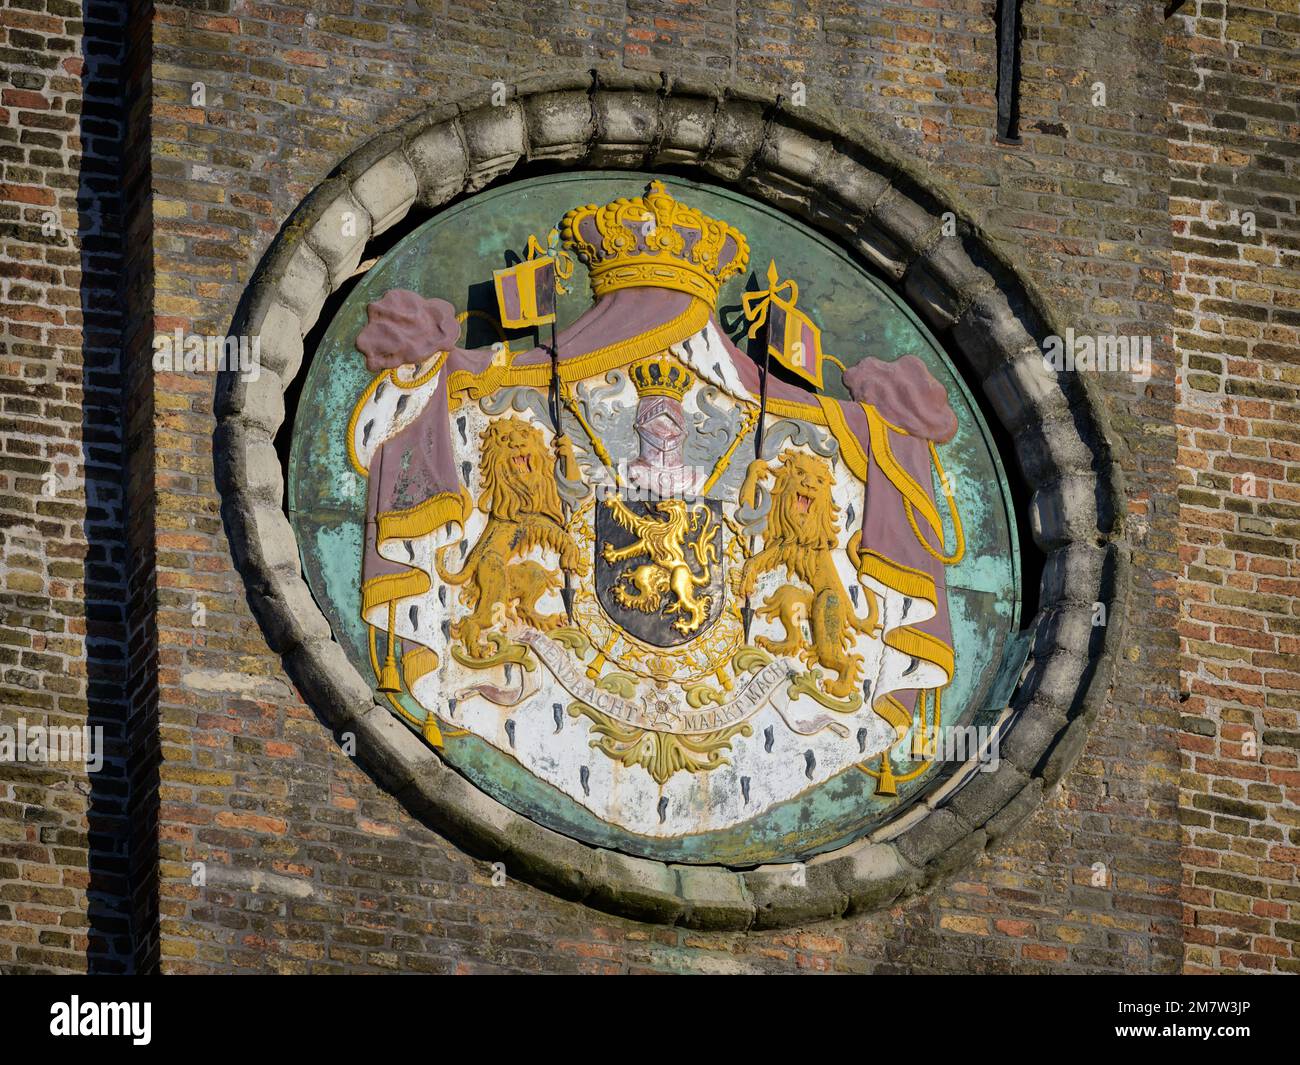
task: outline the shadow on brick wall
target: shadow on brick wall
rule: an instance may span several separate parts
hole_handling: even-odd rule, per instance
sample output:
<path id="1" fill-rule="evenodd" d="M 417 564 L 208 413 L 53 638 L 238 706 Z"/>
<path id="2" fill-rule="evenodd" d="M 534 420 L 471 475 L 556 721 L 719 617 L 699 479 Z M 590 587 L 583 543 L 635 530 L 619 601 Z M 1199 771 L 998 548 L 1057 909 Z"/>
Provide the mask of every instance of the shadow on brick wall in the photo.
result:
<path id="1" fill-rule="evenodd" d="M 132 33 L 148 52 L 149 10 L 117 0 L 83 0 L 82 106 L 79 131 L 82 147 L 77 188 L 83 376 L 82 431 L 85 477 L 85 535 L 86 691 L 88 724 L 103 736 L 105 759 L 100 771 L 88 774 L 87 967 L 93 973 L 120 973 L 140 970 L 142 915 L 157 906 L 140 908 L 138 884 L 156 882 L 157 814 L 156 712 L 147 696 L 155 686 L 150 626 L 135 623 L 151 614 L 152 596 L 138 593 L 148 556 L 132 546 L 153 543 L 145 499 L 152 495 L 148 441 L 136 428 L 152 419 L 137 401 L 149 383 L 149 373 L 131 373 L 128 355 L 144 337 L 151 322 L 141 270 L 152 254 L 130 221 L 148 208 L 148 129 L 138 130 L 129 119 L 131 63 L 148 73 L 132 46 Z M 135 85 L 148 85 L 137 73 Z"/>

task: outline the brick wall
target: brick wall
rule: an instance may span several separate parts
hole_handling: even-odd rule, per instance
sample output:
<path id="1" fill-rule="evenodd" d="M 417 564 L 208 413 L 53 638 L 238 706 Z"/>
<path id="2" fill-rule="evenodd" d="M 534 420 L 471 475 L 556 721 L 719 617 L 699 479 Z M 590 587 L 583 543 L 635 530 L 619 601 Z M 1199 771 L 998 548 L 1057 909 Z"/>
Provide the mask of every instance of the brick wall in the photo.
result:
<path id="1" fill-rule="evenodd" d="M 156 395 L 162 741 L 162 953 L 164 969 L 633 969 L 1152 970 L 1179 966 L 1174 637 L 1172 433 L 1143 434 L 1144 423 L 1172 424 L 1173 375 L 1167 368 L 1146 395 L 1128 379 L 1103 382 L 1114 401 L 1116 431 L 1131 442 L 1132 504 L 1148 529 L 1137 610 L 1170 635 L 1143 641 L 1123 667 L 1123 702 L 1108 709 L 1080 766 L 1009 851 L 927 900 L 869 919 L 773 935 L 704 935 L 615 921 L 516 884 L 492 888 L 487 871 L 417 824 L 344 757 L 325 728 L 299 703 L 249 618 L 217 519 L 210 475 L 210 386 L 160 377 Z M 955 183 L 1080 330 L 1167 321 L 1164 102 L 1143 79 L 1161 62 L 1161 20 L 1148 4 L 1026 8 L 1024 146 L 1009 150 L 994 144 L 995 39 L 991 4 L 802 6 L 674 4 L 438 6 L 423 24 L 376 6 L 339 3 L 327 9 L 243 3 L 217 13 L 159 5 L 154 60 L 156 326 L 223 332 L 250 270 L 298 199 L 361 141 L 435 100 L 486 91 L 520 72 L 620 60 L 630 67 L 754 77 L 786 96 L 802 81 L 812 106 L 841 106 L 929 161 L 941 178 Z M 190 862 L 208 862 L 208 886 L 190 885 Z M 1091 84 L 1107 80 L 1108 106 L 1091 106 Z M 207 603 L 206 628 L 189 625 L 194 599 Z M 205 82 L 206 107 L 191 105 L 193 81 Z"/>
<path id="2" fill-rule="evenodd" d="M 121 203 L 119 175 L 124 127 L 118 83 L 126 18 L 123 4 L 61 0 L 9 0 L 0 14 L 0 167 L 0 545 L 0 726 L 103 728 L 108 760 L 94 775 L 78 765 L 0 764 L 0 971 L 123 970 L 129 966 L 129 918 L 123 901 L 127 876 L 123 653 L 125 566 L 121 496 Z"/>
<path id="3" fill-rule="evenodd" d="M 1275 550 L 1286 530 L 1221 529 L 1221 519 L 1287 522 L 1285 471 L 1240 513 L 1218 466 L 1206 470 L 1219 519 L 1179 536 L 1174 334 L 1211 339 L 1190 308 L 1191 292 L 1226 283 L 1179 250 L 1171 305 L 1170 157 L 1180 221 L 1211 181 L 1178 153 L 1183 123 L 1207 152 L 1235 149 L 1244 130 L 1185 118 L 1198 97 L 1188 80 L 1197 64 L 1235 64 L 1264 86 L 1259 58 L 1204 19 L 1166 23 L 1151 2 L 1025 3 L 1020 146 L 994 143 L 995 37 L 992 0 L 919 3 L 480 2 L 393 6 L 337 0 L 294 4 L 212 0 L 206 5 L 157 4 L 147 47 L 131 49 L 149 91 L 135 86 L 132 137 L 147 127 L 153 155 L 131 154 L 131 307 L 153 304 L 138 328 L 224 334 L 250 273 L 297 202 L 360 142 L 434 102 L 488 92 L 493 81 L 599 64 L 753 79 L 788 97 L 801 82 L 811 104 L 883 133 L 953 187 L 1077 332 L 1155 335 L 1159 366 L 1148 384 L 1113 373 L 1098 378 L 1127 478 L 1135 573 L 1134 630 L 1115 688 L 1078 765 L 1009 846 L 939 891 L 885 914 L 774 934 L 703 934 L 618 921 L 513 882 L 494 888 L 487 869 L 421 826 L 351 761 L 295 692 L 252 621 L 229 556 L 212 481 L 212 381 L 176 375 L 128 376 L 130 461 L 120 475 L 130 503 L 132 653 L 131 802 L 143 830 L 132 848 L 138 909 L 145 914 L 154 839 L 160 880 L 157 928 L 137 920 L 137 954 L 171 972 L 249 970 L 860 970 L 890 972 L 1177 971 L 1183 964 L 1184 920 L 1193 968 L 1231 965 L 1239 944 L 1200 945 L 1201 934 L 1245 935 L 1248 919 L 1273 923 L 1272 943 L 1285 933 L 1287 802 L 1246 788 L 1283 786 L 1289 745 L 1266 737 L 1294 731 L 1293 707 L 1262 661 L 1258 702 L 1223 702 L 1219 669 L 1226 640 L 1185 628 L 1184 647 L 1198 662 L 1192 700 L 1179 706 L 1179 575 L 1219 574 L 1202 595 L 1238 591 L 1252 546 L 1202 542 L 1198 536 L 1254 536 Z M 1227 434 L 1270 419 L 1223 381 L 1280 388 L 1282 335 L 1286 288 L 1257 264 L 1274 325 L 1229 313 L 1215 338 L 1220 368 L 1183 366 L 1218 382 L 1180 431 Z M 0 661 L 21 708 L 55 702 L 68 672 L 21 666 L 58 610 L 22 581 L 48 580 L 40 553 L 72 548 L 81 528 L 70 519 L 12 564 Z M 39 954 L 38 930 L 0 894 L 0 966 L 84 965 L 81 942 L 59 957 Z M 53 785 L 4 796 L 18 817 L 77 819 Z M 1223 768 L 1240 724 L 1235 706 L 1249 711 L 1267 754 L 1235 775 Z M 34 476 L 21 434 L 5 434 L 6 505 L 37 507 L 12 481 Z M 1290 590 L 1254 588 L 1281 604 L 1262 633 L 1276 642 L 1238 654 L 1284 656 Z M 23 886 L 35 831 L 0 853 L 0 890 Z M 1223 106 L 1265 142 L 1262 117 L 1240 106 L 1275 98 L 1230 88 Z M 1214 831 L 1179 848 L 1179 741 L 1200 764 L 1184 781 L 1187 833 Z M 1274 43 L 1290 15 L 1255 29 L 1278 81 L 1287 56 Z M 1279 407 L 1265 456 L 1229 453 L 1285 466 L 1286 430 Z M 1197 875 L 1237 877 L 1251 888 L 1222 902 L 1225 883 L 1197 882 Z M 1276 161 L 1258 172 L 1276 180 L 1294 157 L 1270 146 Z M 1240 916 L 1236 924 L 1197 924 L 1197 911 Z M 1246 346 L 1228 367 L 1224 334 Z M 30 355 L 32 381 L 53 363 Z M 193 862 L 205 863 L 206 885 L 193 884 Z M 1167 126 L 1164 70 L 1176 126 Z M 1288 575 L 1257 570 L 1260 585 Z"/>
<path id="4" fill-rule="evenodd" d="M 1171 41 L 1170 84 L 1174 321 L 1180 354 L 1179 473 L 1183 675 L 1182 736 L 1183 900 L 1189 971 L 1300 972 L 1300 808 L 1300 386 L 1300 233 L 1296 222 L 1300 185 L 1300 5 L 1293 0 L 1227 4 L 1191 0 Z"/>

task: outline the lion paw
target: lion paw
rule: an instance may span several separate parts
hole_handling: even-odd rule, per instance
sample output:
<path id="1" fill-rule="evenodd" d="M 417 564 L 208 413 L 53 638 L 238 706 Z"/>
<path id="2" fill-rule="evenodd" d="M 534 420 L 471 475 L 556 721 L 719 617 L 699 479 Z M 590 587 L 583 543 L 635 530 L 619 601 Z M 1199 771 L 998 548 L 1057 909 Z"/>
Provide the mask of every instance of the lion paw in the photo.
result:
<path id="1" fill-rule="evenodd" d="M 798 641 L 793 639 L 775 640 L 766 636 L 761 635 L 755 638 L 755 643 L 761 648 L 774 655 L 781 656 L 788 655 L 795 652 L 798 647 Z"/>
<path id="2" fill-rule="evenodd" d="M 525 615 L 525 621 L 534 628 L 544 632 L 551 632 L 565 624 L 568 619 L 562 614 L 541 614 L 534 611 L 528 611 Z"/>

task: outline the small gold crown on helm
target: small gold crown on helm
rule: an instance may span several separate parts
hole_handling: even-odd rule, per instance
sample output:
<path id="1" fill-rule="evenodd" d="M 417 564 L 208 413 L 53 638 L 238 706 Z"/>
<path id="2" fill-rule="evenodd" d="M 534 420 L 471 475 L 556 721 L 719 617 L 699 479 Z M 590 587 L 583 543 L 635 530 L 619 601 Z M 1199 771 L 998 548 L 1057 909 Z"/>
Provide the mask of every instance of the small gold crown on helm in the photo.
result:
<path id="1" fill-rule="evenodd" d="M 630 373 L 633 383 L 640 397 L 666 396 L 680 401 L 694 382 L 694 375 L 677 361 L 663 357 L 653 357 L 632 365 Z"/>
<path id="2" fill-rule="evenodd" d="M 747 267 L 749 251 L 745 236 L 726 222 L 715 220 L 675 199 L 660 181 L 651 181 L 644 196 L 618 199 L 603 206 L 587 205 L 570 210 L 561 221 L 562 240 L 588 267 L 593 293 L 597 298 L 624 287 L 660 287 L 686 292 L 715 306 L 721 284 Z"/>

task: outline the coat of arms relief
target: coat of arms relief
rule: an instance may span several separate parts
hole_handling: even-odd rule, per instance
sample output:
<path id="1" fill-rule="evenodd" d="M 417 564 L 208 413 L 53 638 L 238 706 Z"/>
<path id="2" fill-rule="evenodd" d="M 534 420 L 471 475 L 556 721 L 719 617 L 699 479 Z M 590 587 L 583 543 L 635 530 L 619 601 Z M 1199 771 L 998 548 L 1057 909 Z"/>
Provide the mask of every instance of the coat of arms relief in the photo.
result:
<path id="1" fill-rule="evenodd" d="M 742 301 L 750 342 L 743 352 L 719 322 L 720 295 L 749 275 L 746 236 L 652 183 L 641 195 L 568 210 L 550 240 L 528 239 L 528 256 L 494 277 L 500 327 L 537 327 L 539 343 L 460 347 L 466 316 L 446 301 L 395 288 L 371 303 L 355 344 L 375 374 L 346 427 L 348 455 L 368 487 L 361 596 L 377 688 L 393 697 L 403 692 L 424 710 L 423 735 L 436 747 L 449 735 L 474 734 L 617 830 L 660 839 L 717 830 L 743 823 L 845 773 L 867 773 L 886 796 L 906 774 L 889 755 L 905 742 L 910 763 L 923 768 L 955 667 L 945 571 L 963 555 L 961 520 L 943 474 L 941 450 L 958 428 L 944 388 L 915 355 L 887 361 L 857 352 L 846 362 L 826 352 L 812 316 L 774 261 Z M 574 286 L 584 267 L 592 304 L 566 328 L 554 332 L 556 297 Z M 833 399 L 820 389 L 828 366 L 839 368 L 850 400 Z"/>

